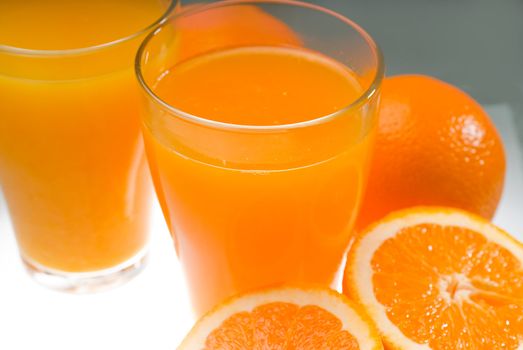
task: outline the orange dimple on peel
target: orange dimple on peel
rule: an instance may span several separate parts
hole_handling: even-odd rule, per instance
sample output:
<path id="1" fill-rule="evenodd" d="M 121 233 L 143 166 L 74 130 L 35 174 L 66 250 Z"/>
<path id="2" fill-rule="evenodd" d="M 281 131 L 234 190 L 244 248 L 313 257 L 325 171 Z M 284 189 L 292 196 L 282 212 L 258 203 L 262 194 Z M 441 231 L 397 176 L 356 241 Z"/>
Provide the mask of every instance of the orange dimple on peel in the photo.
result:
<path id="1" fill-rule="evenodd" d="M 514 350 L 523 345 L 523 245 L 481 218 L 458 210 L 419 208 L 393 214 L 367 230 L 355 243 L 349 255 L 344 282 L 344 291 L 363 304 L 380 329 L 388 346 L 393 349 L 410 349 L 424 343 L 426 349 L 501 349 Z"/>
<path id="2" fill-rule="evenodd" d="M 279 349 L 283 350 L 300 349 L 304 350 L 308 349 L 379 350 L 383 348 L 376 330 L 365 314 L 356 306 L 336 292 L 321 289 L 307 290 L 285 288 L 245 295 L 224 303 L 200 320 L 186 338 L 179 349 L 203 349 L 207 350 L 228 349 Z"/>

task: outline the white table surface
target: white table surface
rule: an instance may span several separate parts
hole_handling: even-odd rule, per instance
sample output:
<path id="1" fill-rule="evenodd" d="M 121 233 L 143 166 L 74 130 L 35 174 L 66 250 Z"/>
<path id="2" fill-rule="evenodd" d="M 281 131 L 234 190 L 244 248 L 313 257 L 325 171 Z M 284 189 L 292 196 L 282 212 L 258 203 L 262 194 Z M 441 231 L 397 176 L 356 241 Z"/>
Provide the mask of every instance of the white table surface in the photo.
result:
<path id="1" fill-rule="evenodd" d="M 90 295 L 73 295 L 49 290 L 34 283 L 25 272 L 18 257 L 16 245 L 6 211 L 5 204 L 0 199 L 0 350 L 31 350 L 36 349 L 51 350 L 95 350 L 161 350 L 174 349 L 192 325 L 193 321 L 183 279 L 171 240 L 157 204 L 154 208 L 151 250 L 149 265 L 141 274 L 127 284 L 107 292 Z M 512 112 L 507 105 L 495 105 L 488 108 L 504 138 L 508 159 L 508 170 L 505 191 L 495 222 L 523 241 L 523 173 L 521 144 L 516 138 Z"/>

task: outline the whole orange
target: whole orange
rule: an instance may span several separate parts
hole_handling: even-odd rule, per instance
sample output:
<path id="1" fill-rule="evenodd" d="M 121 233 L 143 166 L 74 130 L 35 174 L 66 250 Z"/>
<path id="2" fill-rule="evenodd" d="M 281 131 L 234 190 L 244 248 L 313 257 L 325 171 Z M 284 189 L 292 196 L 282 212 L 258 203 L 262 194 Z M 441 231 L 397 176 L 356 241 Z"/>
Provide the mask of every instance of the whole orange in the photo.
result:
<path id="1" fill-rule="evenodd" d="M 182 7 L 182 13 L 174 23 L 176 33 L 176 40 L 178 45 L 177 58 L 180 61 L 213 51 L 242 46 L 301 46 L 302 42 L 299 36 L 288 26 L 277 18 L 257 7 L 252 5 L 238 5 L 218 7 L 213 6 L 207 7 L 201 4 L 194 4 Z"/>
<path id="2" fill-rule="evenodd" d="M 505 156 L 501 138 L 489 117 L 479 104 L 466 93 L 451 85 L 431 77 L 419 75 L 402 75 L 384 79 L 382 89 L 379 122 L 375 151 L 371 165 L 367 188 L 356 227 L 358 231 L 392 211 L 418 205 L 434 205 L 455 207 L 467 210 L 489 219 L 494 215 L 502 193 L 505 173 Z"/>

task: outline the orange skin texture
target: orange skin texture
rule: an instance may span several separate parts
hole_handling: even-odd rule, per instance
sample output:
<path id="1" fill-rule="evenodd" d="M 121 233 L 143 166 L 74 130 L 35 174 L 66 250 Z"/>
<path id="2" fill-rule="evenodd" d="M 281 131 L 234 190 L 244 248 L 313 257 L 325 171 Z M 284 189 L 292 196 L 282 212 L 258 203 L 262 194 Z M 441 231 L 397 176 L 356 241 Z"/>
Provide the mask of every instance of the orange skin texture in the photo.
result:
<path id="1" fill-rule="evenodd" d="M 198 9 L 205 5 L 196 4 L 183 7 L 182 12 L 187 14 L 180 17 L 175 23 L 179 41 L 178 62 L 186 59 L 212 51 L 241 46 L 287 46 L 298 47 L 302 46 L 302 41 L 294 31 L 281 21 L 255 6 L 241 5 L 213 8 L 197 13 Z"/>
<path id="2" fill-rule="evenodd" d="M 488 219 L 492 218 L 498 205 L 503 189 L 506 165 L 505 155 L 501 138 L 490 118 L 478 103 L 461 90 L 437 79 L 420 75 L 402 75 L 384 79 L 382 89 L 378 133 L 366 191 L 356 227 L 357 232 L 392 211 L 419 205 L 432 205 L 452 207 L 467 210 Z"/>

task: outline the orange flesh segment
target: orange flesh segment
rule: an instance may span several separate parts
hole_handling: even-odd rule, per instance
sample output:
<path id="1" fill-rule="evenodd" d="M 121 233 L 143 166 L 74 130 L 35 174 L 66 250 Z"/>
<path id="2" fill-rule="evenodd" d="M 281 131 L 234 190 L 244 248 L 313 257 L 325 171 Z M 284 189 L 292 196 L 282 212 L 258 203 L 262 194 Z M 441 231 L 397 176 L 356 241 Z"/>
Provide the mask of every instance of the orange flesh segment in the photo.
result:
<path id="1" fill-rule="evenodd" d="M 360 348 L 354 336 L 342 329 L 342 322 L 331 313 L 317 306 L 312 305 L 300 306 L 291 303 L 275 302 L 255 307 L 252 312 L 242 312 L 234 314 L 227 319 L 207 337 L 205 350 L 224 349 L 236 350 L 245 349 L 297 350 L 304 349 L 338 349 L 355 350 Z"/>
<path id="2" fill-rule="evenodd" d="M 516 349 L 523 341 L 523 267 L 519 260 L 506 249 L 488 240 L 482 234 L 460 227 L 423 224 L 402 229 L 392 238 L 385 241 L 375 253 L 372 260 L 374 292 L 378 301 L 385 306 L 388 318 L 409 338 L 418 343 L 429 344 L 432 349 L 458 349 L 464 347 L 470 349 L 493 349 L 504 343 L 503 349 Z"/>

